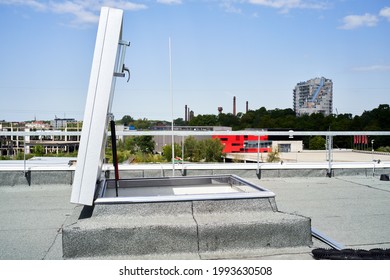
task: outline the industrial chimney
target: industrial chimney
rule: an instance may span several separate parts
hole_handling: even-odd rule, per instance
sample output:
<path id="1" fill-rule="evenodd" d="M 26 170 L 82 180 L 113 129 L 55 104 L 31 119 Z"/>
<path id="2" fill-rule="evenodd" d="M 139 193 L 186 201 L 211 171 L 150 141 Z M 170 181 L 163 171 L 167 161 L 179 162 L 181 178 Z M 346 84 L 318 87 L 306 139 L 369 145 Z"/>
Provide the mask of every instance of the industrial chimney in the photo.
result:
<path id="1" fill-rule="evenodd" d="M 233 100 L 233 114 L 235 117 L 236 113 L 236 98 L 234 95 Z"/>
<path id="2" fill-rule="evenodd" d="M 185 105 L 185 122 L 189 121 L 188 120 L 188 112 L 187 105 Z"/>
<path id="3" fill-rule="evenodd" d="M 246 101 L 246 112 L 247 114 L 249 109 L 248 108 L 248 101 Z"/>

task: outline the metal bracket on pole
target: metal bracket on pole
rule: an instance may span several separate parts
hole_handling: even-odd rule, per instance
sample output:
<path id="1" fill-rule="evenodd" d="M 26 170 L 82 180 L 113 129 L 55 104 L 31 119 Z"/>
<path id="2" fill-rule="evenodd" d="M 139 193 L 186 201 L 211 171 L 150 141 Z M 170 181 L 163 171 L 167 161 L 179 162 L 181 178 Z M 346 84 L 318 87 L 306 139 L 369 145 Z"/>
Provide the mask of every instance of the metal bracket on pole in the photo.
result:
<path id="1" fill-rule="evenodd" d="M 116 77 L 125 77 L 125 72 L 129 73 L 128 74 L 128 77 L 127 82 L 129 82 L 130 78 L 130 70 L 125 66 L 124 61 L 127 47 L 130 46 L 130 42 L 122 40 L 120 40 L 119 43 L 121 50 L 120 54 L 118 58 L 117 68 L 113 75 Z"/>

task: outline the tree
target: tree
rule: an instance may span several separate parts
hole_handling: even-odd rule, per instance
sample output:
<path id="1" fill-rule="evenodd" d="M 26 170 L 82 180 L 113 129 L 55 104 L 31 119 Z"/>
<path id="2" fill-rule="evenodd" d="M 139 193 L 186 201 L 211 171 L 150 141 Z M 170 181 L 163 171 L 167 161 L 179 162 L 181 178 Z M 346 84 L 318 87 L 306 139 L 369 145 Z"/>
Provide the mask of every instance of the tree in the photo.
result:
<path id="1" fill-rule="evenodd" d="M 127 115 L 124 115 L 120 121 L 120 123 L 124 125 L 125 126 L 129 126 L 133 121 L 134 123 L 134 119 L 131 116 Z"/>
<path id="2" fill-rule="evenodd" d="M 194 126 L 215 126 L 218 124 L 218 120 L 216 115 L 211 114 L 208 114 L 204 115 L 198 115 L 190 120 L 189 125 Z"/>
<path id="3" fill-rule="evenodd" d="M 274 150 L 269 153 L 268 154 L 267 158 L 267 162 L 279 162 L 280 160 L 279 152 L 278 149 L 276 149 Z"/>
<path id="4" fill-rule="evenodd" d="M 124 145 L 124 150 L 128 150 L 129 151 L 133 154 L 137 152 L 137 148 L 136 144 L 135 137 L 131 136 L 132 137 L 126 137 L 124 138 L 124 142 L 123 147 Z"/>
<path id="5" fill-rule="evenodd" d="M 147 153 L 153 153 L 155 146 L 155 141 L 153 140 L 153 136 L 133 136 L 131 137 L 126 137 L 124 140 L 124 145 L 123 143 L 124 150 L 127 150 L 134 154 L 138 152 Z M 121 147 L 120 143 L 118 143 L 118 146 Z"/>
<path id="6" fill-rule="evenodd" d="M 184 118 L 178 118 L 174 120 L 174 125 L 177 126 L 185 126 L 186 124 L 186 122 L 182 119 Z"/>
<path id="7" fill-rule="evenodd" d="M 205 159 L 205 151 L 206 147 L 205 146 L 205 142 L 202 140 L 198 141 L 197 140 L 195 147 L 193 157 L 191 161 L 197 162 L 204 161 Z"/>
<path id="8" fill-rule="evenodd" d="M 134 136 L 136 145 L 138 148 L 138 150 L 144 153 L 153 153 L 155 146 L 155 141 L 153 140 L 153 136 L 137 136 L 139 137 L 135 137 Z"/>
<path id="9" fill-rule="evenodd" d="M 184 159 L 194 162 L 204 161 L 209 162 L 215 162 L 222 161 L 222 152 L 224 147 L 219 139 L 209 139 L 197 140 L 193 136 L 187 137 L 184 143 Z"/>
<path id="10" fill-rule="evenodd" d="M 170 144 L 163 146 L 163 156 L 166 161 L 171 162 L 172 160 L 172 145 Z M 181 157 L 181 150 L 182 150 L 180 145 L 176 143 L 174 143 L 174 156 L 177 157 Z"/>
<path id="11" fill-rule="evenodd" d="M 194 136 L 190 136 L 186 138 L 184 142 L 184 157 L 186 160 L 193 161 L 194 156 L 196 147 L 197 141 Z"/>
<path id="12" fill-rule="evenodd" d="M 240 128 L 240 120 L 239 116 L 235 115 L 234 115 L 231 113 L 226 114 L 222 113 L 221 112 L 218 116 L 218 124 L 221 126 L 229 126 L 235 128 Z"/>
<path id="13" fill-rule="evenodd" d="M 139 119 L 133 122 L 133 124 L 136 128 L 141 130 L 143 129 L 147 129 L 151 126 L 151 122 L 146 118 L 142 118 L 144 119 Z"/>
<path id="14" fill-rule="evenodd" d="M 243 114 L 243 115 L 240 120 L 241 128 L 246 129 L 244 128 L 249 128 L 254 127 L 254 122 L 256 115 L 254 111 L 248 111 L 247 113 Z"/>
<path id="15" fill-rule="evenodd" d="M 314 136 L 316 137 L 312 137 L 309 142 L 309 149 L 312 150 L 324 150 L 325 148 L 326 141 L 323 137 L 319 136 Z"/>
<path id="16" fill-rule="evenodd" d="M 34 148 L 34 154 L 37 156 L 43 156 L 45 152 L 44 147 L 41 145 L 36 145 Z"/>
<path id="17" fill-rule="evenodd" d="M 191 136 L 185 139 L 184 146 L 184 155 L 185 159 L 190 161 L 193 162 L 198 162 L 203 160 L 204 159 L 204 155 L 205 149 L 204 142 L 200 140 L 196 140 L 195 137 Z"/>
<path id="18" fill-rule="evenodd" d="M 214 139 L 205 139 L 203 140 L 205 149 L 204 158 L 206 162 L 217 162 L 222 161 L 222 152 L 224 148 L 224 147 L 220 140 L 216 138 Z"/>

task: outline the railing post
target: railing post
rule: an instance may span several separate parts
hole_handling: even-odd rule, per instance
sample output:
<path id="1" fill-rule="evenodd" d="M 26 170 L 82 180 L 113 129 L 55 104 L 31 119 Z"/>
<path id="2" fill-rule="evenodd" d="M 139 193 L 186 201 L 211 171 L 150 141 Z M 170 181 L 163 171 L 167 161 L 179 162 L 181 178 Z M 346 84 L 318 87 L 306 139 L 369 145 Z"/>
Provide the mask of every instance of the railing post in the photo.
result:
<path id="1" fill-rule="evenodd" d="M 258 139 L 257 148 L 258 146 L 257 153 L 257 169 L 256 173 L 259 178 L 260 170 L 260 163 L 259 165 L 260 157 L 260 132 L 258 135 Z"/>
<path id="2" fill-rule="evenodd" d="M 328 165 L 328 170 L 327 175 L 330 179 L 332 176 L 332 153 L 333 141 L 333 137 L 332 135 L 328 135 L 327 138 L 327 142 L 326 140 L 327 145 L 327 149 L 328 155 L 327 153 Z"/>

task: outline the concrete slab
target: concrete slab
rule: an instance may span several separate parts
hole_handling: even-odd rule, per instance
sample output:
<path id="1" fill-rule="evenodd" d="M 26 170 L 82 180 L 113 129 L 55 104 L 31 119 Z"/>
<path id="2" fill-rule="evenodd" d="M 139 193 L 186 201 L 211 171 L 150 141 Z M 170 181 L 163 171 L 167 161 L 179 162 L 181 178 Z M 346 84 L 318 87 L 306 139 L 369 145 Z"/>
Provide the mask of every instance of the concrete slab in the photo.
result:
<path id="1" fill-rule="evenodd" d="M 292 248 L 302 246 L 308 246 L 312 244 L 311 235 L 310 219 L 294 215 L 270 211 L 249 211 L 245 212 L 242 211 L 226 215 L 226 213 L 194 215 L 198 226 L 199 246 L 200 254 L 209 252 L 238 251 L 260 250 L 266 248 Z"/>
<path id="2" fill-rule="evenodd" d="M 245 199 L 223 200 L 210 200 L 192 201 L 192 208 L 193 214 L 197 216 L 200 215 L 216 214 L 235 213 L 268 212 L 275 212 L 278 210 L 277 206 L 273 197 L 269 198 Z"/>
<path id="3" fill-rule="evenodd" d="M 274 198 L 269 198 L 210 200 L 174 202 L 115 204 L 97 204 L 90 218 L 81 219 L 63 228 L 63 250 L 65 258 L 102 258 L 115 255 L 137 256 L 142 259 L 150 254 L 155 255 L 189 254 L 198 258 L 205 253 L 216 252 L 220 254 L 228 252 L 264 248 L 273 248 L 307 246 L 311 245 L 311 230 L 309 218 L 277 212 Z"/>
<path id="4" fill-rule="evenodd" d="M 1 247 L 0 258 L 4 260 L 4 259 L 13 260 L 24 260 L 45 259 L 48 253 L 51 249 L 58 233 L 58 229 L 15 229 L 11 230 L 0 230 L 0 241 Z"/>
<path id="5" fill-rule="evenodd" d="M 70 193 L 70 185 L 45 185 L 47 186 L 27 187 L 20 186 L 14 187 L 4 187 L 0 188 L 0 242 L 1 246 L 0 255 L 0 259 L 62 259 L 62 247 L 58 240 L 61 239 L 61 233 L 62 227 L 65 221 L 71 214 L 74 206 L 69 203 Z"/>
<path id="6" fill-rule="evenodd" d="M 140 217 L 136 218 L 122 215 L 109 218 L 108 216 L 81 220 L 78 223 L 63 229 L 63 252 L 65 258 L 102 257 L 109 255 L 132 255 L 142 258 L 142 255 L 155 254 L 170 254 L 192 252 L 197 252 L 197 232 L 196 227 L 191 216 L 184 215 L 172 216 L 156 216 Z"/>
<path id="7" fill-rule="evenodd" d="M 0 171 L 0 186 L 16 186 L 47 185 L 63 185 L 67 184 L 71 185 L 73 180 L 74 175 L 74 171 L 70 170 L 61 171 L 55 170 L 44 170 L 46 171 L 39 170 L 27 171 L 26 174 L 22 171 L 12 171 L 9 170 L 5 171 Z"/>
<path id="8" fill-rule="evenodd" d="M 261 180 L 261 184 L 277 194 L 276 199 L 278 204 L 279 210 L 307 216 L 311 218 L 313 227 L 338 242 L 348 247 L 352 247 L 373 248 L 387 246 L 390 242 L 390 190 L 390 183 L 385 181 L 381 181 L 377 178 L 357 177 L 340 177 L 336 178 L 297 178 L 270 180 Z"/>

